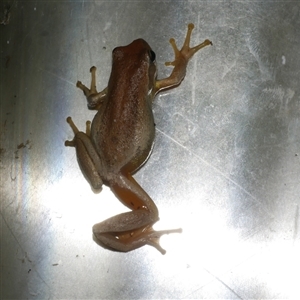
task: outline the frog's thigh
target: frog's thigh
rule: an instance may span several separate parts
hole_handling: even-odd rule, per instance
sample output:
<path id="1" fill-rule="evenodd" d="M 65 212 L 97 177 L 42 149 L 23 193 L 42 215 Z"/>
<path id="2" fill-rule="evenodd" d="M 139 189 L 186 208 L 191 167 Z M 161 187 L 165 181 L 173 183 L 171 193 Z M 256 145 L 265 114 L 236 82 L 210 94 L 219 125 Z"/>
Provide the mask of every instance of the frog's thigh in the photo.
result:
<path id="1" fill-rule="evenodd" d="M 75 136 L 74 141 L 78 162 L 82 172 L 92 187 L 96 190 L 101 189 L 103 183 L 100 174 L 102 167 L 101 161 L 88 135 L 82 132 L 78 132 Z"/>
<path id="2" fill-rule="evenodd" d="M 135 210 L 137 211 L 132 211 L 119 214 L 103 221 L 94 225 L 93 228 L 93 232 L 100 240 L 102 235 L 108 233 L 114 237 L 118 235 L 118 234 L 122 235 L 122 232 L 125 232 L 137 230 L 142 227 L 146 227 L 153 222 L 151 222 L 151 218 L 147 210 Z"/>
<path id="3" fill-rule="evenodd" d="M 158 210 L 155 204 L 148 194 L 143 189 L 134 179 L 130 174 L 117 174 L 109 183 L 110 188 L 119 200 L 132 211 L 120 214 L 112 217 L 98 224 L 94 225 L 93 231 L 97 234 L 108 233 L 112 233 L 112 234 L 129 231 L 134 231 L 153 224 L 158 221 Z"/>

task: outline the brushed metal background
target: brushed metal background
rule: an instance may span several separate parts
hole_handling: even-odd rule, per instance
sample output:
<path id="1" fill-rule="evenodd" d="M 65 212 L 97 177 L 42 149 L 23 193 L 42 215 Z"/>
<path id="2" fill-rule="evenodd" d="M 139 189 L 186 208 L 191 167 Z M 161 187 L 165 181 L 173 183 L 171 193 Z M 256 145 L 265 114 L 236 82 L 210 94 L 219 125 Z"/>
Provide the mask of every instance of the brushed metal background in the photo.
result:
<path id="1" fill-rule="evenodd" d="M 300 1 L 142 1 L 6 1 L 11 5 L 9 25 L 1 25 L 1 109 L 0 146 L 1 187 L 1 299 L 103 299 L 214 298 L 225 299 L 300 298 L 300 228 L 299 221 L 300 189 L 300 106 L 299 97 Z M 99 91 L 106 86 L 111 67 L 111 52 L 114 47 L 127 44 L 139 37 L 144 38 L 156 52 L 159 78 L 167 76 L 171 69 L 164 66 L 164 62 L 173 60 L 173 52 L 168 40 L 173 36 L 181 45 L 189 22 L 196 24 L 191 43 L 196 44 L 209 37 L 213 42 L 213 47 L 207 47 L 195 55 L 188 67 L 187 75 L 181 86 L 158 96 L 153 105 L 156 123 L 156 138 L 154 150 L 148 162 L 134 177 L 156 202 L 160 212 L 160 220 L 155 227 L 161 229 L 183 227 L 183 233 L 162 237 L 161 242 L 167 253 L 164 257 L 149 245 L 127 254 L 108 251 L 98 246 L 92 239 L 92 225 L 125 210 L 107 187 L 99 194 L 94 194 L 78 168 L 74 149 L 64 147 L 64 141 L 74 136 L 65 119 L 70 115 L 81 129 L 85 129 L 85 121 L 93 118 L 95 112 L 87 110 L 85 97 L 75 85 L 78 79 L 87 84 L 90 80 L 89 67 L 96 65 Z"/>

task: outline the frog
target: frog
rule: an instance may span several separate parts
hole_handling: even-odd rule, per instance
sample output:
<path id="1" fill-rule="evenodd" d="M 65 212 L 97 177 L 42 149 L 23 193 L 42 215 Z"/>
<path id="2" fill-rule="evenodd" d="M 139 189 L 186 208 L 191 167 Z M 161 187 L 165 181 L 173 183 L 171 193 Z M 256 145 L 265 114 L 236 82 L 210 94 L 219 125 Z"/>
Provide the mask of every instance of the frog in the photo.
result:
<path id="1" fill-rule="evenodd" d="M 153 100 L 159 92 L 179 86 L 185 76 L 188 63 L 195 53 L 204 47 L 213 44 L 208 39 L 194 47 L 190 47 L 191 33 L 195 26 L 190 22 L 182 48 L 179 50 L 173 37 L 169 40 L 174 52 L 175 60 L 164 64 L 173 67 L 170 75 L 163 79 L 157 79 L 156 54 L 144 39 L 137 39 L 127 45 L 114 48 L 112 52 L 112 65 L 107 87 L 98 93 L 96 85 L 96 66 L 90 67 L 91 83 L 89 88 L 80 81 L 75 85 L 82 90 L 87 100 L 87 105 L 89 109 L 97 111 L 92 121 L 87 121 L 85 132 L 79 130 L 70 116 L 66 119 L 73 131 L 74 139 L 65 141 L 65 146 L 75 147 L 78 164 L 82 172 L 94 191 L 101 191 L 103 184 L 109 187 L 116 197 L 130 210 L 111 217 L 93 226 L 93 238 L 96 243 L 110 250 L 121 252 L 128 252 L 146 245 L 152 246 L 162 253 L 167 253 L 160 244 L 160 237 L 166 234 L 182 232 L 182 228 L 155 231 L 152 226 L 159 220 L 159 214 L 157 206 L 148 194 L 138 183 L 133 176 L 145 163 L 149 158 L 152 152 L 155 136 L 155 125 L 152 107 Z"/>

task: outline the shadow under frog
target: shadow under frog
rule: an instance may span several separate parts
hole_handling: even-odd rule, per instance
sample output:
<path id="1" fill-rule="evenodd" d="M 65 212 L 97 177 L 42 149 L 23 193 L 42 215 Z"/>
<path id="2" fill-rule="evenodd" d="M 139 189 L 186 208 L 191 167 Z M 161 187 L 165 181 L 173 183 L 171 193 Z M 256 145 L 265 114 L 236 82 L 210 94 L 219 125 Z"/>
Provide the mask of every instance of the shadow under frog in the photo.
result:
<path id="1" fill-rule="evenodd" d="M 148 43 L 142 39 L 134 40 L 130 45 L 114 48 L 112 55 L 112 69 L 107 87 L 99 93 L 96 88 L 96 67 L 91 67 L 91 84 L 89 89 L 78 80 L 77 85 L 84 93 L 87 99 L 89 109 L 98 110 L 92 122 L 87 121 L 85 133 L 78 130 L 70 116 L 67 120 L 75 135 L 73 141 L 66 141 L 64 145 L 75 147 L 78 162 L 83 174 L 95 190 L 101 190 L 102 184 L 108 185 L 118 199 L 132 211 L 121 213 L 93 226 L 94 241 L 108 249 L 125 252 L 147 245 L 153 246 L 164 255 L 166 251 L 159 245 L 159 240 L 162 235 L 172 233 L 180 233 L 182 229 L 155 231 L 152 227 L 159 219 L 158 209 L 152 199 L 135 180 L 132 176 L 148 159 L 152 149 L 155 133 L 154 117 L 152 111 L 152 102 L 154 98 L 160 91 L 178 86 L 185 76 L 189 59 L 200 49 L 212 43 L 208 40 L 190 49 L 190 38 L 194 25 L 189 24 L 183 47 L 179 51 L 174 39 L 169 39 L 175 54 L 175 60 L 166 64 L 174 67 L 169 77 L 158 80 L 154 53 Z"/>

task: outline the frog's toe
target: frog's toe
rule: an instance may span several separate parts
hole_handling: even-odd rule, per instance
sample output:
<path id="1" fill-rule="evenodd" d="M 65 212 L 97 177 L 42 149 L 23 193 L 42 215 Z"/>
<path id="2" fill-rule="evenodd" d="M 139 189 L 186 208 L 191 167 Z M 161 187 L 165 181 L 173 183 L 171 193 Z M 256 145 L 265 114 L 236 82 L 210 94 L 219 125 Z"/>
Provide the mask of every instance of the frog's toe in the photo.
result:
<path id="1" fill-rule="evenodd" d="M 90 69 L 91 74 L 92 73 L 96 71 L 98 69 L 94 66 L 93 65 Z"/>
<path id="2" fill-rule="evenodd" d="M 90 89 L 88 89 L 84 84 L 83 85 L 81 81 L 77 81 L 76 86 L 81 89 L 84 93 L 85 96 L 89 96 L 91 92 Z"/>
<path id="3" fill-rule="evenodd" d="M 71 117 L 69 115 L 66 120 L 68 124 L 69 124 L 72 129 L 75 135 L 76 134 L 79 132 L 79 131 L 77 127 L 74 123 Z"/>
<path id="4" fill-rule="evenodd" d="M 75 147 L 76 145 L 74 140 L 69 141 L 71 140 L 66 140 L 64 144 L 66 147 Z"/>

